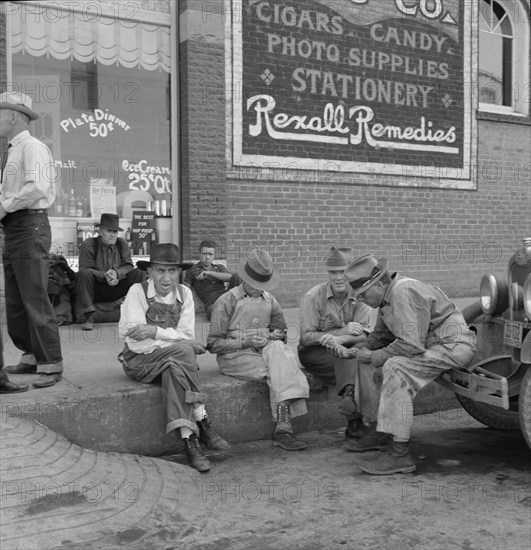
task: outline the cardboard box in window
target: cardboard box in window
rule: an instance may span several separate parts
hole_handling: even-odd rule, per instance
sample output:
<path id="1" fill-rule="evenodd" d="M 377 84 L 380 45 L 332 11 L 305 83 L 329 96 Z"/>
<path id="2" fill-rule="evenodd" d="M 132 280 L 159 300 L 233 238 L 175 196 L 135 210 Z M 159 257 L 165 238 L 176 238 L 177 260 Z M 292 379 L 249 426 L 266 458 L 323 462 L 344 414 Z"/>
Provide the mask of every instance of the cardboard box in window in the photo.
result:
<path id="1" fill-rule="evenodd" d="M 76 226 L 77 238 L 77 243 L 78 247 L 84 241 L 89 238 L 98 236 L 98 229 L 96 223 L 80 223 L 78 222 Z"/>

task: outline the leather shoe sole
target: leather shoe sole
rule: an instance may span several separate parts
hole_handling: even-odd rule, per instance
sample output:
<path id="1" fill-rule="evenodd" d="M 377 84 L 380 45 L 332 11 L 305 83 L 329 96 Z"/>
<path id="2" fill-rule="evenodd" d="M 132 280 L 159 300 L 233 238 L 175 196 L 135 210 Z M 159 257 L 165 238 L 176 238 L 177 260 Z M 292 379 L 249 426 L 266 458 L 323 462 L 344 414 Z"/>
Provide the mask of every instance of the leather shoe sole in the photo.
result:
<path id="1" fill-rule="evenodd" d="M 36 365 L 28 365 L 30 364 L 18 363 L 20 364 L 7 366 L 4 369 L 5 372 L 11 374 L 37 374 L 37 369 Z"/>
<path id="2" fill-rule="evenodd" d="M 374 450 L 383 450 L 388 449 L 392 442 L 392 435 L 388 434 L 380 433 L 375 434 L 369 434 L 359 439 L 348 439 L 343 445 L 345 450 L 353 452 L 362 452 Z"/>
<path id="3" fill-rule="evenodd" d="M 302 450 L 307 448 L 307 443 L 303 441 L 298 439 L 294 434 L 285 432 L 274 432 L 272 439 L 273 446 L 278 446 L 286 450 L 291 451 L 298 450 Z"/>
<path id="4" fill-rule="evenodd" d="M 0 386 L 0 394 L 14 393 L 18 393 L 28 391 L 29 388 L 28 385 L 22 384 L 18 384 L 8 381 L 1 385 Z"/>
<path id="5" fill-rule="evenodd" d="M 62 376 L 61 374 L 41 374 L 33 384 L 34 387 L 38 388 L 42 388 L 49 387 L 54 385 L 61 380 Z"/>

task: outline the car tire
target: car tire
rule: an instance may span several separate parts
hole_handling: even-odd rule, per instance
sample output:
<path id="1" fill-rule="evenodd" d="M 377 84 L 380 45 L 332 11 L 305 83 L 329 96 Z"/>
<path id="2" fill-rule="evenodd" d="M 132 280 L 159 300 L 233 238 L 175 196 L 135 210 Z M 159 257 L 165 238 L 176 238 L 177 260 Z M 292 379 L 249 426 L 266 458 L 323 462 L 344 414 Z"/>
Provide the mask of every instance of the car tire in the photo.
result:
<path id="1" fill-rule="evenodd" d="M 519 414 L 517 410 L 506 410 L 484 403 L 474 401 L 458 394 L 455 394 L 458 401 L 468 414 L 481 423 L 491 428 L 507 431 L 520 429 L 520 425 Z"/>
<path id="2" fill-rule="evenodd" d="M 522 381 L 519 399 L 519 418 L 521 430 L 529 448 L 531 449 L 531 366 L 529 366 L 525 375 Z"/>

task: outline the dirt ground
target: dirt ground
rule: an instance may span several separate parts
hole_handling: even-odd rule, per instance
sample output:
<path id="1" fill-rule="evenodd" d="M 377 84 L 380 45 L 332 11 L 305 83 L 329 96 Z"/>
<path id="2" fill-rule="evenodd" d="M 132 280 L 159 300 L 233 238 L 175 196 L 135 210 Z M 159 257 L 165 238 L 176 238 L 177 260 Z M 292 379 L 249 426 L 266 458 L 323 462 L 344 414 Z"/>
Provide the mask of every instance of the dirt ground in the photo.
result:
<path id="1" fill-rule="evenodd" d="M 415 474 L 370 477 L 359 470 L 359 463 L 376 457 L 376 452 L 362 453 L 346 452 L 342 447 L 342 432 L 330 432 L 303 434 L 310 447 L 305 451 L 289 452 L 274 447 L 267 441 L 238 445 L 226 457 L 211 457 L 212 470 L 200 476 L 198 496 L 207 513 L 183 544 L 166 547 L 205 550 L 290 549 L 413 549 L 418 550 L 441 549 L 529 550 L 531 546 L 531 453 L 518 432 L 505 433 L 491 430 L 474 421 L 461 409 L 416 417 L 412 448 L 418 464 Z M 171 456 L 165 459 L 181 462 L 183 457 Z"/>

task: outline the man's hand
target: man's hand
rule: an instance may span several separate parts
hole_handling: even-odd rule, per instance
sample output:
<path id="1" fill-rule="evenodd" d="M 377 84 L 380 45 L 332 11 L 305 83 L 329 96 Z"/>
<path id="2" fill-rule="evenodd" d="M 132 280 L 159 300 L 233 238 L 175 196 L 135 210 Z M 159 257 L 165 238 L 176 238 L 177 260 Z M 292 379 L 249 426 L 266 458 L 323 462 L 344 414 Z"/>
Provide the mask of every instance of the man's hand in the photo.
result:
<path id="1" fill-rule="evenodd" d="M 193 349 L 196 355 L 204 354 L 206 351 L 206 346 L 202 342 L 195 340 L 191 339 L 189 340 L 183 340 L 180 342 L 190 345 Z"/>
<path id="2" fill-rule="evenodd" d="M 196 276 L 197 280 L 201 281 L 210 279 L 214 279 L 215 277 L 211 276 L 216 272 L 206 271 L 208 270 L 203 270 Z"/>
<path id="3" fill-rule="evenodd" d="M 361 335 L 363 332 L 363 328 L 361 324 L 357 322 L 348 322 L 344 327 L 343 329 L 346 333 L 350 335 L 357 336 Z"/>
<path id="4" fill-rule="evenodd" d="M 319 342 L 321 346 L 325 347 L 329 346 L 338 345 L 341 343 L 339 337 L 335 336 L 331 334 L 325 334 L 320 338 Z"/>
<path id="5" fill-rule="evenodd" d="M 155 325 L 145 324 L 141 324 L 136 326 L 129 329 L 125 334 L 126 337 L 129 337 L 139 341 L 149 338 L 155 338 L 156 332 L 157 327 Z"/>
<path id="6" fill-rule="evenodd" d="M 274 329 L 269 335 L 269 340 L 284 340 L 285 332 L 284 330 L 280 329 Z"/>
<path id="7" fill-rule="evenodd" d="M 263 336 L 254 335 L 249 337 L 242 341 L 242 349 L 249 348 L 253 348 L 258 351 L 262 349 L 267 344 L 269 340 L 267 337 Z"/>
<path id="8" fill-rule="evenodd" d="M 357 347 L 347 348 L 339 344 L 330 344 L 325 346 L 328 352 L 336 357 L 344 359 L 350 359 L 356 357 L 359 351 Z"/>
<path id="9" fill-rule="evenodd" d="M 115 286 L 119 283 L 118 275 L 117 271 L 113 269 L 110 269 L 104 273 L 106 281 L 109 286 Z"/>

